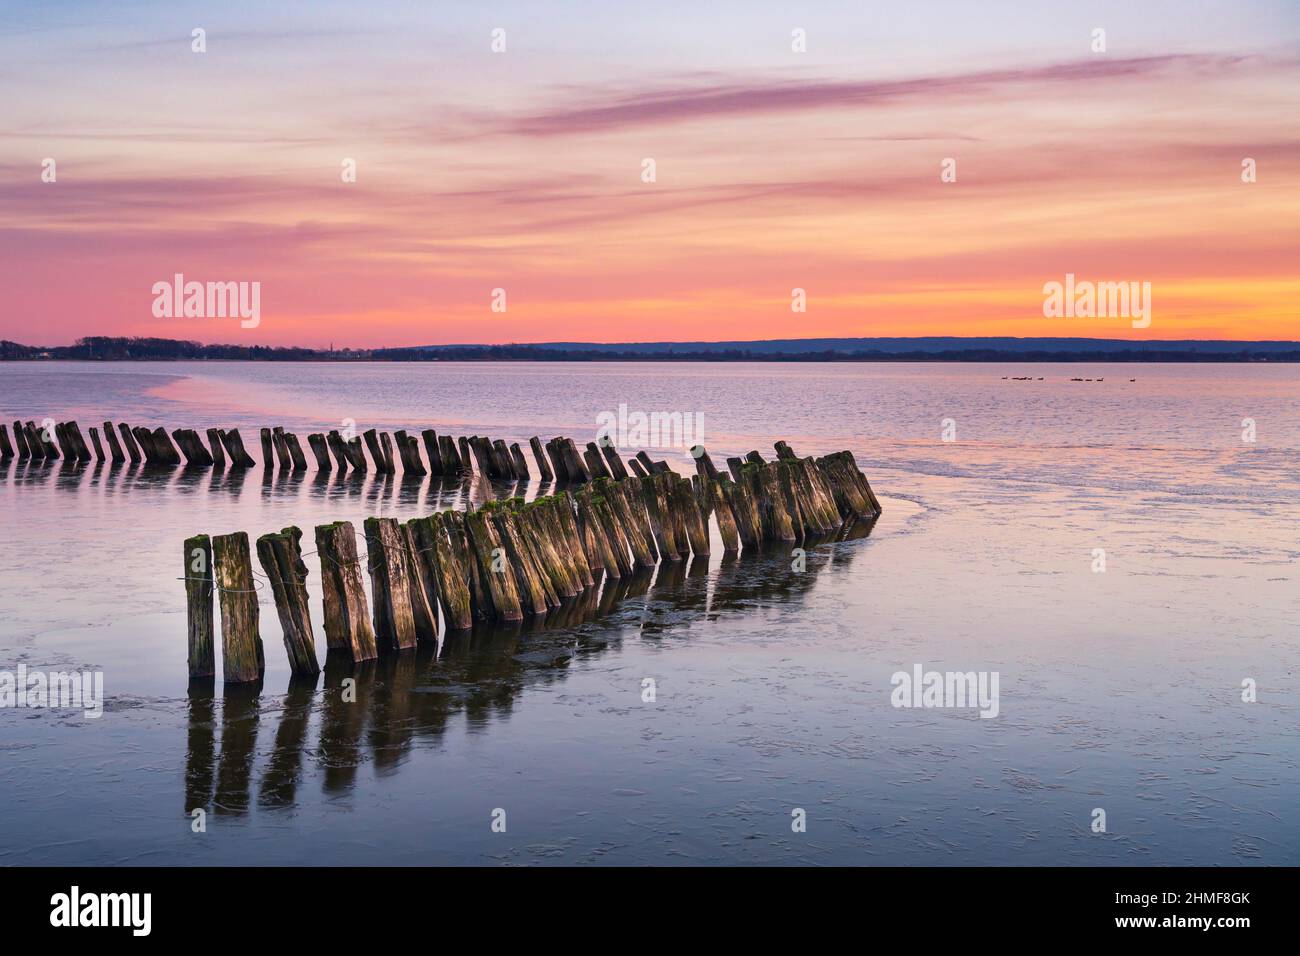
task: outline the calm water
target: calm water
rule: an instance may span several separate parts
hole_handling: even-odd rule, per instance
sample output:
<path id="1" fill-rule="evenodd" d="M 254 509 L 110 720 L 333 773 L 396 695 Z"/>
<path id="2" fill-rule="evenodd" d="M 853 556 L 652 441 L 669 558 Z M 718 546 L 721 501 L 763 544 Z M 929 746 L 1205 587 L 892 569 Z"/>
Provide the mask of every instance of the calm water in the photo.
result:
<path id="1" fill-rule="evenodd" d="M 353 418 L 359 427 L 422 427 L 522 441 L 534 434 L 592 440 L 597 413 L 619 408 L 703 413 L 705 442 L 717 461 L 784 438 L 802 455 L 852 448 L 886 509 L 869 534 L 813 548 L 802 574 L 783 553 L 710 560 L 608 589 L 558 627 L 458 641 L 359 671 L 357 703 L 343 703 L 338 671 L 305 685 L 291 683 L 269 594 L 261 596 L 268 669 L 261 689 L 188 695 L 180 541 L 193 533 L 261 532 L 377 514 L 406 518 L 508 490 L 377 477 L 225 475 L 124 466 L 3 463 L 0 474 L 0 670 L 102 668 L 109 703 L 98 721 L 63 711 L 0 710 L 0 862 L 8 864 L 381 863 L 1198 864 L 1300 864 L 1294 809 L 1300 751 L 1296 561 L 1300 540 L 1300 368 L 1251 366 L 743 365 L 337 365 L 0 363 L 0 417 L 169 426 L 239 426 L 258 460 L 257 426 L 280 423 L 304 436 Z M 1000 716 L 985 721 L 970 710 L 892 708 L 890 676 L 917 663 L 940 670 L 1000 672 Z M 313 616 L 321 646 L 318 567 L 308 557 Z M 207 833 L 191 832 L 192 808 L 207 809 Z M 1107 833 L 1090 832 L 1094 807 L 1106 810 Z M 807 833 L 791 832 L 792 809 L 807 811 Z M 1258 702 L 1241 701 L 1245 678 L 1257 682 Z M 491 831 L 495 809 L 506 811 L 506 833 Z M 643 679 L 654 678 L 656 701 L 642 702 Z M 1096 548 L 1105 549 L 1106 572 L 1093 573 Z M 1255 421 L 1256 441 L 1242 441 L 1245 418 Z"/>

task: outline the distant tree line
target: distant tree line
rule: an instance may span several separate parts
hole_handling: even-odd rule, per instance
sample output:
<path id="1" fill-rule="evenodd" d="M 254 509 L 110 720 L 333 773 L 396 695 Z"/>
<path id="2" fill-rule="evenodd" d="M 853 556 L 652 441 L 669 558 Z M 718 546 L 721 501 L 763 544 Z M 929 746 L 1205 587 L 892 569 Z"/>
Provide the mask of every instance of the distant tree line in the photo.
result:
<path id="1" fill-rule="evenodd" d="M 1237 352 L 1116 348 L 1112 350 L 1049 350 L 1019 351 L 977 347 L 955 350 L 914 350 L 905 352 L 873 350 L 828 350 L 813 352 L 776 352 L 741 349 L 695 349 L 642 351 L 633 348 L 623 351 L 514 345 L 419 347 L 335 351 L 304 348 L 232 345 L 205 345 L 193 341 L 156 338 L 94 336 L 81 338 L 72 346 L 33 347 L 0 339 L 0 360 L 70 359 L 100 361 L 149 360 L 332 361 L 387 361 L 398 362 L 457 361 L 538 361 L 803 362 L 1062 362 L 1169 363 L 1300 362 L 1300 348 L 1268 352 L 1245 345 Z"/>

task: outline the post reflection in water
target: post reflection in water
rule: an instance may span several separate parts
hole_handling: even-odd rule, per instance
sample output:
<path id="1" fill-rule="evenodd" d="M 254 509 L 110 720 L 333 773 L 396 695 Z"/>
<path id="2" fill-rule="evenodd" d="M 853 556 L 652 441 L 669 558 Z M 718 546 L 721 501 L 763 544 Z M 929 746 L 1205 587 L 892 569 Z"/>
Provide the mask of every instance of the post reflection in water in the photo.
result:
<path id="1" fill-rule="evenodd" d="M 186 814 L 201 807 L 226 816 L 248 813 L 255 785 L 259 809 L 291 808 L 314 766 L 324 793 L 342 795 L 353 790 L 359 766 L 369 761 L 379 776 L 398 772 L 417 741 L 441 739 L 453 717 L 462 714 L 470 728 L 481 728 L 510 715 L 516 699 L 532 685 L 562 680 L 575 657 L 606 651 L 612 643 L 634 633 L 658 639 L 675 626 L 724 613 L 743 613 L 770 605 L 797 602 L 812 589 L 820 569 L 852 560 L 857 549 L 839 543 L 869 536 L 874 521 L 860 521 L 834 535 L 800 543 L 807 554 L 807 571 L 791 573 L 793 545 L 725 557 L 712 570 L 706 558 L 661 564 L 589 589 L 546 616 L 501 628 L 449 633 L 439 646 L 427 645 L 360 664 L 330 654 L 322 678 L 291 679 L 284 697 L 264 701 L 261 683 L 224 687 L 219 703 L 212 682 L 195 682 L 190 686 L 185 778 Z M 259 727 L 263 719 L 276 721 L 275 739 L 260 780 L 253 780 Z"/>

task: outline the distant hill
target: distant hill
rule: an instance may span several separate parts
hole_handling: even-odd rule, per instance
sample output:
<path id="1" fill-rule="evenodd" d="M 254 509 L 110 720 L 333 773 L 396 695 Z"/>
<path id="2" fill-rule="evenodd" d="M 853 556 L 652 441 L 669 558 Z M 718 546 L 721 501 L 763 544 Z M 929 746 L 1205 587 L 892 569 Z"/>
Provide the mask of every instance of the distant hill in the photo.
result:
<path id="1" fill-rule="evenodd" d="M 1230 354 L 1248 351 L 1258 354 L 1293 352 L 1300 348 L 1300 343 L 1292 341 L 1149 340 L 1142 341 L 1075 337 L 942 337 L 891 337 L 825 338 L 703 342 L 590 343 L 572 342 L 536 343 L 533 348 L 553 350 L 650 354 L 677 352 L 746 352 L 757 355 L 839 352 L 850 355 L 864 353 L 892 354 L 945 353 L 978 350 L 992 350 L 1009 353 L 1042 352 L 1071 352 L 1088 353 L 1126 351 L 1143 352 L 1191 352 L 1205 354 Z"/>
<path id="2" fill-rule="evenodd" d="M 80 338 L 73 346 L 31 346 L 0 340 L 0 360 L 33 360 L 67 359 L 99 361 L 144 360 L 338 361 L 780 361 L 790 362 L 899 361 L 1029 362 L 1300 362 L 1300 342 L 1285 341 L 1157 340 L 1140 341 L 1086 338 L 942 337 L 838 338 L 703 342 L 598 343 L 566 342 L 497 345 L 467 344 L 392 348 L 325 350 L 307 348 L 212 344 L 156 338 L 99 337 Z"/>

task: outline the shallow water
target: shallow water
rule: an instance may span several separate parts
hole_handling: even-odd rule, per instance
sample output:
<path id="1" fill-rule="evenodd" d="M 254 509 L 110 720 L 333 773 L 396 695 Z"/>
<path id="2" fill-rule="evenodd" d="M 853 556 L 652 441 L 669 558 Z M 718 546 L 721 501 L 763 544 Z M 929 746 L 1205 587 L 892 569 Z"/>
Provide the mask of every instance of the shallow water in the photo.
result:
<path id="1" fill-rule="evenodd" d="M 0 863 L 337 863 L 1298 864 L 1296 583 L 1300 370 L 1278 366 L 571 364 L 360 365 L 0 363 L 2 420 L 54 418 L 202 428 L 238 425 L 257 459 L 256 427 L 279 423 L 303 436 L 353 418 L 359 427 L 414 427 L 522 441 L 534 434 L 592 440 L 598 413 L 618 409 L 702 413 L 705 441 L 716 461 L 785 439 L 802 455 L 852 448 L 886 509 L 875 526 L 810 549 L 802 574 L 785 551 L 698 563 L 609 588 L 550 628 L 478 636 L 361 669 L 356 704 L 341 701 L 342 671 L 328 670 L 315 684 L 291 684 L 270 595 L 261 595 L 268 670 L 261 688 L 187 692 L 181 541 L 194 533 L 250 532 L 381 514 L 407 518 L 511 489 L 380 477 L 238 474 L 8 461 L 0 469 L 0 669 L 103 669 L 108 706 L 99 720 L 64 711 L 0 709 Z M 920 662 L 930 669 L 999 672 L 1000 715 L 982 720 L 970 709 L 894 709 L 890 675 Z M 320 642 L 318 567 L 308 579 Z M 191 832 L 193 808 L 207 809 L 207 833 Z M 1106 810 L 1107 833 L 1091 832 L 1094 807 Z M 1243 679 L 1257 681 L 1258 702 L 1241 701 Z M 681 450 L 652 452 L 689 472 Z M 807 832 L 791 831 L 793 809 L 807 811 Z M 1242 441 L 1244 418 L 1255 420 L 1256 442 Z M 643 679 L 655 680 L 656 701 L 642 701 Z M 491 830 L 496 809 L 506 811 L 506 833 Z M 1095 549 L 1105 548 L 1106 572 L 1094 573 Z"/>

